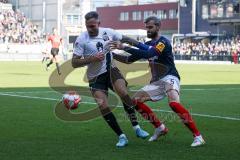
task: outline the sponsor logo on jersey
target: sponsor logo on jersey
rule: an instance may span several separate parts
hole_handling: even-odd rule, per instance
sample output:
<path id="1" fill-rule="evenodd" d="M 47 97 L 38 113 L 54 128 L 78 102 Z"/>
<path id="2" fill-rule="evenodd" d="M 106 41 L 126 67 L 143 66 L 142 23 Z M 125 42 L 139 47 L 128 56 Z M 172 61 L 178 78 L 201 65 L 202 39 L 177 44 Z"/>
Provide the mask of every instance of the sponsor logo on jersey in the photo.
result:
<path id="1" fill-rule="evenodd" d="M 108 41 L 109 39 L 109 38 L 106 32 L 104 32 L 103 35 L 103 39 L 104 41 Z"/>
<path id="2" fill-rule="evenodd" d="M 156 45 L 155 49 L 156 47 L 157 51 L 161 53 L 165 48 L 165 44 L 161 42 L 160 42 Z"/>

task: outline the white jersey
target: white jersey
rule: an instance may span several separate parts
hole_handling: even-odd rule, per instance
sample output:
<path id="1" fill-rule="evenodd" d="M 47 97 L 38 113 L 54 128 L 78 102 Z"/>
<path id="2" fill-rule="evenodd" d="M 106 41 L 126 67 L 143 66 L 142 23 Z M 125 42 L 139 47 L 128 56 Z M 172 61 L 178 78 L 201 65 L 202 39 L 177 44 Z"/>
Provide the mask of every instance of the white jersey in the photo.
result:
<path id="1" fill-rule="evenodd" d="M 74 54 L 83 58 L 85 58 L 96 54 L 100 52 L 106 53 L 110 52 L 111 58 L 111 62 L 112 60 L 112 54 L 109 50 L 108 43 L 110 40 L 120 40 L 122 39 L 122 35 L 112 29 L 108 28 L 101 28 L 100 26 L 98 36 L 94 37 L 90 37 L 88 33 L 89 32 L 83 32 L 77 39 L 75 43 L 75 45 L 73 53 Z M 88 78 L 89 80 L 92 79 L 97 76 L 106 72 L 107 71 L 106 67 L 106 55 L 104 60 L 100 62 L 96 62 L 88 64 L 87 73 Z"/>

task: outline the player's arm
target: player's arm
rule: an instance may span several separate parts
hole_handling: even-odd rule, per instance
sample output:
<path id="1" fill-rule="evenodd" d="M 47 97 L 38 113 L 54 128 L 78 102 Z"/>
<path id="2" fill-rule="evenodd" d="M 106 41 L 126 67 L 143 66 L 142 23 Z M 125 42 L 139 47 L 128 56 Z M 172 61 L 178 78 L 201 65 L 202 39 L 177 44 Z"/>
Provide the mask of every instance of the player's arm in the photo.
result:
<path id="1" fill-rule="evenodd" d="M 83 67 L 91 63 L 103 61 L 101 60 L 104 60 L 105 56 L 103 53 L 98 53 L 98 54 L 91 56 L 83 58 L 85 57 L 81 56 L 78 55 L 74 54 L 73 55 L 72 60 L 72 64 L 73 68 Z"/>
<path id="2" fill-rule="evenodd" d="M 157 56 L 159 55 L 160 51 L 158 51 L 156 47 L 152 47 L 147 50 L 137 49 L 130 47 L 127 46 L 118 41 L 116 41 L 112 42 L 114 41 L 110 42 L 110 49 L 118 49 L 123 50 L 131 54 L 134 58 L 137 58 L 142 59 L 140 58 L 148 59 L 152 57 Z"/>
<path id="3" fill-rule="evenodd" d="M 151 50 L 150 46 L 144 44 L 137 41 L 136 40 L 126 36 L 118 34 L 113 30 L 110 31 L 114 34 L 113 39 L 114 40 L 109 43 L 110 49 L 120 49 L 125 51 L 133 55 L 132 56 L 131 58 L 136 59 L 146 58 L 147 59 L 153 57 L 157 55 L 158 54 L 153 51 L 155 50 Z M 140 48 L 139 50 L 129 47 L 124 46 L 123 43 L 127 43 L 133 46 Z M 120 46 L 122 47 L 119 47 Z"/>
<path id="4" fill-rule="evenodd" d="M 127 46 L 123 48 L 123 50 L 129 53 L 133 56 L 135 57 L 139 57 L 142 58 L 147 59 L 151 58 L 155 56 L 158 56 L 158 52 L 153 48 L 150 49 L 146 51 L 147 50 L 137 49 L 129 47 L 128 48 Z"/>
<path id="5" fill-rule="evenodd" d="M 134 39 L 123 35 L 122 38 L 121 42 L 124 43 L 126 43 L 132 46 L 134 46 L 140 49 L 144 50 L 148 50 L 150 46 L 146 45 L 145 44 L 138 41 Z"/>
<path id="6" fill-rule="evenodd" d="M 98 62 L 104 60 L 105 56 L 103 53 L 99 53 L 95 55 L 85 57 L 84 55 L 83 57 L 84 53 L 84 45 L 81 40 L 77 40 L 75 43 L 73 54 L 72 61 L 72 66 L 75 68 L 82 67 L 89 64 L 94 62 Z"/>
<path id="7" fill-rule="evenodd" d="M 112 51 L 113 58 L 118 61 L 123 63 L 130 64 L 140 59 L 142 58 L 131 56 L 133 55 L 127 56 L 128 55 L 117 54 L 113 52 Z"/>
<path id="8" fill-rule="evenodd" d="M 81 56 L 74 54 L 73 53 L 72 62 L 72 66 L 75 68 L 82 67 L 87 65 L 91 63 L 103 61 L 101 60 L 104 60 L 105 56 L 103 53 L 98 53 L 98 54 L 84 58 Z"/>
<path id="9" fill-rule="evenodd" d="M 72 67 L 75 68 L 82 67 L 90 63 L 91 63 L 90 56 L 89 58 L 85 58 L 85 59 L 81 56 L 79 56 L 75 54 L 73 54 L 72 61 Z"/>
<path id="10" fill-rule="evenodd" d="M 121 41 L 122 43 L 126 43 L 132 46 L 137 46 L 139 42 L 136 40 L 127 36 L 124 36 L 123 34 Z"/>
<path id="11" fill-rule="evenodd" d="M 126 43 L 132 46 L 134 46 L 140 49 L 144 50 L 148 50 L 149 48 L 148 46 L 143 44 L 144 43 L 139 42 L 136 40 L 127 36 L 121 34 L 112 29 L 109 29 L 110 33 L 113 35 L 113 39 L 111 40 L 116 41 L 121 41 L 122 43 Z"/>

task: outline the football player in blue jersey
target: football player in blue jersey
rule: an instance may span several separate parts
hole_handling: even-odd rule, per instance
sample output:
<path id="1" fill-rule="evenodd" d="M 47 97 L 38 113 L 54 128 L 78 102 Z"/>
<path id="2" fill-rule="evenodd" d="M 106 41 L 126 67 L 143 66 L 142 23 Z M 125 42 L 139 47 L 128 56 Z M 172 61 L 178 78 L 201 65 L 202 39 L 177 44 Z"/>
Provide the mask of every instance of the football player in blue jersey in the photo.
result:
<path id="1" fill-rule="evenodd" d="M 113 53 L 114 59 L 124 63 L 131 63 L 136 61 L 140 59 L 148 59 L 152 75 L 150 83 L 137 92 L 133 98 L 137 100 L 138 106 L 147 106 L 143 103 L 148 100 L 155 101 L 163 100 L 162 99 L 167 96 L 168 98 L 169 105 L 174 112 L 181 118 L 183 122 L 192 133 L 194 137 L 194 142 L 190 145 L 193 147 L 199 146 L 204 144 L 205 142 L 202 136 L 196 126 L 189 112 L 180 102 L 180 77 L 175 65 L 174 61 L 174 57 L 172 51 L 172 47 L 170 41 L 159 33 L 160 32 L 161 22 L 158 18 L 154 16 L 149 16 L 145 21 L 145 27 L 147 31 L 147 37 L 152 40 L 146 42 L 145 44 L 130 38 L 126 39 L 125 37 L 125 42 L 129 44 L 138 48 L 138 49 L 125 45 L 119 41 L 114 41 L 110 42 L 111 49 L 118 49 L 123 50 L 131 54 L 129 56 L 118 54 Z M 153 136 L 148 141 L 153 141 L 157 140 L 159 136 L 166 134 L 168 130 L 162 122 L 159 127 L 155 129 Z"/>

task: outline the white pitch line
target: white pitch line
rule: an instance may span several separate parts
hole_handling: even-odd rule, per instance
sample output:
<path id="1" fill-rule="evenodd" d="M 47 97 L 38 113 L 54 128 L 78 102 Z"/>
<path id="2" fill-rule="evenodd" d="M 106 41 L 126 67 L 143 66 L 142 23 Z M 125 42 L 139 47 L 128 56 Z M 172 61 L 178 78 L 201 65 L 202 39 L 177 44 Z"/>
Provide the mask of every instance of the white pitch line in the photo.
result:
<path id="1" fill-rule="evenodd" d="M 191 88 L 193 89 L 189 88 L 188 89 L 186 88 L 184 89 L 180 89 L 183 91 L 215 91 L 230 90 L 240 90 L 240 88 L 207 88 L 209 89 L 205 88 Z M 140 90 L 129 90 L 131 91 L 135 91 L 136 92 Z"/>
<path id="2" fill-rule="evenodd" d="M 240 121 L 240 118 L 228 117 L 222 116 L 218 116 L 205 114 L 191 113 L 191 115 L 196 116 L 202 117 L 213 118 L 223 119 L 230 120 Z M 156 109 L 151 109 L 154 111 L 159 112 L 174 113 L 173 111 L 162 110 Z"/>
<path id="3" fill-rule="evenodd" d="M 209 89 L 205 88 L 200 88 L 202 89 L 198 88 L 186 89 L 188 88 L 184 89 L 180 89 L 183 90 L 189 91 L 187 90 L 194 91 L 213 91 L 226 90 L 240 90 L 240 88 L 207 88 Z"/>
<path id="4" fill-rule="evenodd" d="M 212 91 L 227 90 L 240 90 L 240 88 L 184 88 L 186 89 L 182 89 L 180 90 L 187 91 Z M 21 92 L 0 92 L 0 93 L 7 94 L 17 94 L 32 93 L 60 93 L 56 91 L 27 91 L 23 92 L 19 91 Z M 138 90 L 132 89 L 134 90 L 129 90 L 132 91 L 140 91 Z"/>
<path id="5" fill-rule="evenodd" d="M 55 91 L 27 91 L 23 92 L 19 91 L 21 92 L 0 92 L 0 93 L 9 94 L 20 94 L 31 93 L 35 94 L 34 93 L 38 94 L 36 93 L 59 93 Z"/>
<path id="6" fill-rule="evenodd" d="M 52 101 L 60 101 L 60 99 L 52 98 L 41 97 L 33 96 L 26 96 L 13 94 L 1 93 L 0 94 L 2 96 L 18 97 L 22 98 L 33 99 L 49 100 Z M 191 113 L 191 115 L 202 117 L 213 118 L 222 119 L 229 120 L 240 121 L 240 118 L 229 117 L 223 116 L 210 115 L 206 114 Z M 158 112 L 173 113 L 172 111 L 162 110 L 156 109 L 152 109 L 153 111 Z M 80 102 L 83 104 L 95 104 L 97 103 L 91 102 Z M 118 108 L 122 108 L 124 106 L 117 106 Z"/>
<path id="7" fill-rule="evenodd" d="M 46 100 L 55 101 L 59 101 L 59 99 L 51 98 L 42 97 L 32 96 L 27 96 L 14 94 L 4 93 L 0 93 L 1 96 L 4 96 L 17 97 L 31 99 L 39 99 Z"/>

